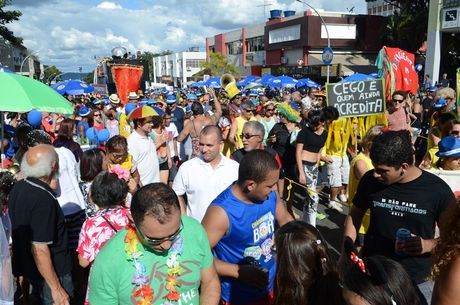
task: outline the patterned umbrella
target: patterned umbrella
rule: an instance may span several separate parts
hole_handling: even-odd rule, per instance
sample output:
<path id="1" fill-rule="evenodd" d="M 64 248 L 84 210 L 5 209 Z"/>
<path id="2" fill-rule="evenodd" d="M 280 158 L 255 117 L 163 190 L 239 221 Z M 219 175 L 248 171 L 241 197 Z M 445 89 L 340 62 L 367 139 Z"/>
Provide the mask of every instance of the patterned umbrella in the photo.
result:
<path id="1" fill-rule="evenodd" d="M 129 120 L 138 119 L 154 116 L 157 116 L 158 114 L 152 107 L 144 105 L 144 106 L 136 108 L 129 113 Z"/>

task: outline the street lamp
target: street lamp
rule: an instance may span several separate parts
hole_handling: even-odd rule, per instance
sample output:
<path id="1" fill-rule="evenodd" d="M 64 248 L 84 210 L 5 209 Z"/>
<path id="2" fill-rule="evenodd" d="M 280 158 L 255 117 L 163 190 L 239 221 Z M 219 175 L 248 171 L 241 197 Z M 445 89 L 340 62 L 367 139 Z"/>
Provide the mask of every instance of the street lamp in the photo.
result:
<path id="1" fill-rule="evenodd" d="M 313 10 L 320 18 L 321 21 L 325 28 L 327 37 L 327 47 L 330 48 L 330 39 L 327 24 L 326 24 L 324 19 L 323 18 L 315 8 L 309 4 L 301 0 L 295 0 L 307 6 Z M 330 69 L 330 65 L 327 65 L 327 83 L 329 83 Z"/>
<path id="2" fill-rule="evenodd" d="M 22 62 L 20 67 L 20 71 L 21 75 L 22 73 L 23 66 L 26 60 L 33 55 L 35 55 L 39 53 L 37 52 L 32 52 L 32 53 L 26 56 Z"/>

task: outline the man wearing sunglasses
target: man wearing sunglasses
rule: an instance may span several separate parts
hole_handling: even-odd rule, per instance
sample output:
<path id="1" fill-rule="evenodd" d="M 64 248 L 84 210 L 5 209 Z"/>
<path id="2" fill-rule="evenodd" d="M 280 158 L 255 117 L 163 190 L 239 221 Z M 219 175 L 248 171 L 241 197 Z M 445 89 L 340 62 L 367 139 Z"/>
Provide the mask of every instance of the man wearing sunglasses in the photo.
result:
<path id="1" fill-rule="evenodd" d="M 404 130 L 409 130 L 409 121 L 408 116 L 405 111 L 404 107 L 407 96 L 406 92 L 398 90 L 392 93 L 392 100 L 388 104 L 388 108 L 385 113 L 388 124 L 388 128 L 393 131 Z"/>
<path id="2" fill-rule="evenodd" d="M 238 149 L 243 148 L 243 142 L 241 134 L 242 134 L 244 124 L 249 121 L 255 121 L 257 120 L 255 116 L 256 112 L 256 108 L 251 100 L 244 100 L 241 105 L 242 111 L 242 115 L 237 117 L 233 120 L 228 138 L 228 141 Z"/>
<path id="3" fill-rule="evenodd" d="M 220 286 L 206 234 L 202 226 L 195 220 L 190 217 L 181 215 L 178 198 L 170 187 L 160 183 L 145 185 L 134 194 L 131 205 L 131 224 L 114 236 L 110 242 L 105 245 L 95 261 L 90 277 L 89 300 L 91 304 L 139 304 L 151 297 L 151 304 L 158 305 L 170 302 L 176 304 L 217 305 L 220 297 Z"/>

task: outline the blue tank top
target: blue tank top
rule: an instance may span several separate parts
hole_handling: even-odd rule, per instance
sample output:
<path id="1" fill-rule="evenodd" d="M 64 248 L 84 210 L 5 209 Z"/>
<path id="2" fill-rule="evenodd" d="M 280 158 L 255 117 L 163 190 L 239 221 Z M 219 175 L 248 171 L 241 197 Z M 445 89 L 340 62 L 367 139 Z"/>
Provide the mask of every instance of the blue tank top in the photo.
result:
<path id="1" fill-rule="evenodd" d="M 275 217 L 276 213 L 276 193 L 272 191 L 267 200 L 260 203 L 248 204 L 241 201 L 234 196 L 231 190 L 232 184 L 216 198 L 210 206 L 220 206 L 227 214 L 229 221 L 229 229 L 227 233 L 217 244 L 214 249 L 214 255 L 220 260 L 234 264 L 244 264 L 245 258 L 254 258 L 260 265 L 260 266 L 269 272 L 269 286 L 267 290 L 260 290 L 252 286 L 247 285 L 235 279 L 226 277 L 221 277 L 221 283 L 222 291 L 221 296 L 224 301 L 240 304 L 246 304 L 265 297 L 269 292 L 273 290 L 273 286 L 276 269 L 275 260 L 272 253 L 272 247 L 274 240 Z"/>

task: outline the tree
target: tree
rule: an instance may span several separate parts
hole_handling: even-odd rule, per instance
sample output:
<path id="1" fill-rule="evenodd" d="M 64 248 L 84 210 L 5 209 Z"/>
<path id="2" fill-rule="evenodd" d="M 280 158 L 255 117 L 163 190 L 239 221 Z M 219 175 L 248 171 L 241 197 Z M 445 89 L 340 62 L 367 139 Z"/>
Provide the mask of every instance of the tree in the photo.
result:
<path id="1" fill-rule="evenodd" d="M 14 36 L 14 33 L 7 28 L 6 24 L 19 20 L 19 18 L 22 14 L 20 11 L 14 10 L 9 11 L 4 9 L 4 7 L 11 4 L 11 0 L 0 0 L 0 36 L 2 37 L 12 44 L 18 46 L 22 45 L 22 38 Z"/>
<path id="2" fill-rule="evenodd" d="M 384 2 L 397 8 L 397 10 L 393 15 L 386 18 L 385 27 L 383 33 L 383 40 L 384 44 L 390 47 L 397 47 L 415 53 L 426 39 L 426 35 L 428 22 L 429 0 L 384 0 Z M 377 0 L 366 0 L 366 2 L 374 2 Z"/>
<path id="3" fill-rule="evenodd" d="M 58 76 L 62 73 L 57 67 L 53 65 L 54 66 L 47 67 L 45 68 L 43 81 L 46 82 L 51 82 L 53 78 Z"/>
<path id="4" fill-rule="evenodd" d="M 241 76 L 236 66 L 228 62 L 228 59 L 220 53 L 216 52 L 210 53 L 210 58 L 209 62 L 201 62 L 201 66 L 203 74 L 207 74 L 218 77 L 225 73 L 229 73 L 237 77 Z"/>
<path id="5" fill-rule="evenodd" d="M 89 84 L 93 83 L 94 73 L 94 69 L 93 71 L 88 73 L 83 79 L 82 77 L 82 81 L 83 81 Z"/>

